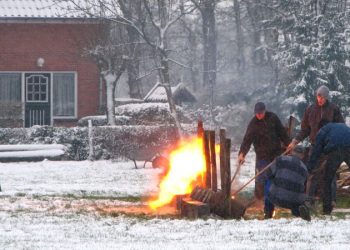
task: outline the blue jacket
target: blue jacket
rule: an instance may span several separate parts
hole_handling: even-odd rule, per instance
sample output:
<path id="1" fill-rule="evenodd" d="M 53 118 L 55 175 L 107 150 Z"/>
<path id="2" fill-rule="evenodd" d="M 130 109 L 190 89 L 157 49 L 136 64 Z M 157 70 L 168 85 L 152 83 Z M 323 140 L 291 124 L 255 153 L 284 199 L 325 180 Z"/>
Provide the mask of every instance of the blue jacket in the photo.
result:
<path id="1" fill-rule="evenodd" d="M 308 174 L 307 169 L 303 162 L 299 158 L 295 156 L 278 156 L 267 171 L 265 176 L 271 180 L 271 184 L 268 195 L 268 199 L 274 204 L 281 207 L 288 208 L 293 208 L 300 205 L 304 202 L 306 198 L 305 189 L 305 185 L 307 178 Z"/>
<path id="2" fill-rule="evenodd" d="M 312 153 L 308 165 L 308 171 L 311 172 L 315 167 L 321 154 L 327 154 L 337 149 L 342 148 L 350 147 L 350 128 L 346 125 L 342 123 L 329 123 L 321 128 L 317 134 L 316 139 L 316 143 L 312 150 Z"/>

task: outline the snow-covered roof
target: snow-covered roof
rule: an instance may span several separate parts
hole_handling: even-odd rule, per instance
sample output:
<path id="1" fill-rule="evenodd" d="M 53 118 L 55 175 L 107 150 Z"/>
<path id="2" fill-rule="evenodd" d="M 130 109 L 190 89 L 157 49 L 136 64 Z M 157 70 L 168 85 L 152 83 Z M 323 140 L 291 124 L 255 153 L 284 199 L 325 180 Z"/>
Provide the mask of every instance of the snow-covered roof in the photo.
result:
<path id="1" fill-rule="evenodd" d="M 118 106 L 126 104 L 135 103 L 142 103 L 145 101 L 141 99 L 131 98 L 115 98 L 115 105 Z"/>
<path id="2" fill-rule="evenodd" d="M 157 83 L 148 93 L 144 98 L 145 103 L 146 102 L 167 102 L 167 97 L 165 89 L 160 83 Z M 189 91 L 183 83 L 179 83 L 176 87 L 171 87 L 172 94 L 175 101 L 176 103 L 176 99 L 180 98 L 181 95 L 183 95 L 184 99 L 183 101 L 188 102 L 193 102 L 197 101 L 193 94 Z"/>
<path id="3" fill-rule="evenodd" d="M 89 16 L 79 11 L 75 11 L 73 4 L 66 1 L 48 0 L 0 0 L 0 19 L 79 19 L 86 18 Z"/>

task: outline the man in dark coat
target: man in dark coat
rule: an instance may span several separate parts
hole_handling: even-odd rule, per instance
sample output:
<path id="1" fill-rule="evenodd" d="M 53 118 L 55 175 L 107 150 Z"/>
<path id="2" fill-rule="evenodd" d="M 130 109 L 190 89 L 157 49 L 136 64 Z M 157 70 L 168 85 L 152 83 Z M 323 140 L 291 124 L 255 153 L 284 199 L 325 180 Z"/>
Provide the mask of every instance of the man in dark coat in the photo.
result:
<path id="1" fill-rule="evenodd" d="M 344 123 L 344 119 L 340 111 L 339 107 L 329 101 L 329 88 L 323 85 L 317 89 L 316 94 L 316 103 L 309 106 L 307 108 L 302 119 L 301 125 L 301 129 L 289 146 L 293 147 L 306 138 L 309 137 L 310 143 L 315 145 L 315 140 L 318 130 L 318 126 L 321 120 L 326 120 L 330 122 Z"/>
<path id="2" fill-rule="evenodd" d="M 286 131 L 277 115 L 272 112 L 266 111 L 265 103 L 257 102 L 254 109 L 255 115 L 250 122 L 248 126 L 241 145 L 238 156 L 238 162 L 240 165 L 244 163 L 246 155 L 250 149 L 252 143 L 256 153 L 256 172 L 260 171 L 282 153 L 281 143 L 282 141 L 286 147 L 290 141 Z M 255 197 L 259 200 L 264 198 L 264 186 L 267 185 L 267 181 L 262 180 L 263 176 L 262 175 L 255 179 Z M 267 199 L 264 199 L 265 208 L 271 205 Z"/>
<path id="3" fill-rule="evenodd" d="M 321 120 L 326 120 L 330 122 L 344 123 L 344 119 L 340 111 L 339 107 L 329 101 L 329 88 L 323 85 L 317 89 L 316 94 L 316 103 L 309 106 L 307 108 L 302 119 L 300 132 L 296 136 L 288 146 L 288 150 L 292 150 L 297 144 L 303 140 L 308 137 L 311 144 L 310 152 L 312 151 L 312 147 L 315 145 L 315 141 L 316 135 L 319 129 L 318 127 Z M 318 170 L 310 174 L 308 186 L 308 192 L 310 196 L 316 196 L 317 192 L 322 190 L 323 183 L 322 183 L 324 172 L 324 168 L 318 168 Z M 334 178 L 332 187 L 333 191 L 335 195 L 336 183 L 336 181 Z M 333 200 L 335 203 L 335 196 L 334 194 Z M 319 163 L 322 165 L 322 162 Z"/>
<path id="4" fill-rule="evenodd" d="M 308 174 L 307 168 L 301 160 L 304 152 L 302 146 L 296 146 L 293 150 L 291 156 L 280 156 L 276 158 L 266 172 L 265 178 L 270 180 L 270 185 L 267 189 L 267 199 L 274 205 L 285 208 L 291 209 L 292 214 L 309 221 L 311 220 L 309 209 L 305 204 L 306 199 L 305 186 Z M 265 218 L 272 218 L 274 206 L 266 208 Z"/>
<path id="5" fill-rule="evenodd" d="M 332 198 L 332 191 L 331 186 L 337 170 L 344 160 L 349 167 L 350 165 L 350 128 L 342 123 L 329 123 L 322 127 L 322 125 L 327 121 L 321 121 L 320 126 L 321 128 L 318 133 L 316 139 L 316 143 L 312 151 L 308 165 L 308 171 L 311 172 L 320 165 L 317 164 L 320 158 L 321 154 L 327 155 L 325 167 L 323 198 L 323 210 L 324 214 L 329 214 L 333 211 Z"/>

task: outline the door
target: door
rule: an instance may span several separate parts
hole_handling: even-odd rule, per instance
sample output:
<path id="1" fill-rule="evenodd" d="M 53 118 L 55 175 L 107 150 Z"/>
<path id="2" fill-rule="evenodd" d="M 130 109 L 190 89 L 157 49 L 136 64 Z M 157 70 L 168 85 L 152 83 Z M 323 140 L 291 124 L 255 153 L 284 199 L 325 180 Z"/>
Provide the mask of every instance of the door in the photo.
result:
<path id="1" fill-rule="evenodd" d="M 25 127 L 30 127 L 34 125 L 51 125 L 50 102 L 50 73 L 26 73 L 25 76 Z"/>

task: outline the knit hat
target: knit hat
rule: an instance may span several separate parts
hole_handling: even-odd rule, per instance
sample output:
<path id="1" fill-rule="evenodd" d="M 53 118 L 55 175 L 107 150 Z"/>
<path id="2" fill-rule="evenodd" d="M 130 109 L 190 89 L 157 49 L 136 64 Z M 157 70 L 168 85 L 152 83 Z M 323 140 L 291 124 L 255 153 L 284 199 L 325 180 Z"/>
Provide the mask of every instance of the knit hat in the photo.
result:
<path id="1" fill-rule="evenodd" d="M 327 86 L 323 85 L 321 86 L 317 89 L 316 94 L 317 96 L 321 96 L 327 99 L 329 98 L 329 88 Z"/>
<path id="2" fill-rule="evenodd" d="M 255 104 L 254 111 L 255 114 L 262 113 L 266 110 L 265 104 L 262 102 L 258 102 Z"/>

